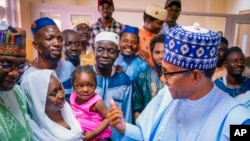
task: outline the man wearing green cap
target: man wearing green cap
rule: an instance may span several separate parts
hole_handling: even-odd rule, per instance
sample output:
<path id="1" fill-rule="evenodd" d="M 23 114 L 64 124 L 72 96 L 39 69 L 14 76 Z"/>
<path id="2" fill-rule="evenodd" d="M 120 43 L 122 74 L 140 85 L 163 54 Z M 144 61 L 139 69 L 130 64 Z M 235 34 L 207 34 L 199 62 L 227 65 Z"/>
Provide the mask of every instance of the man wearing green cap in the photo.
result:
<path id="1" fill-rule="evenodd" d="M 23 93 L 18 85 L 15 85 L 24 72 L 27 66 L 26 59 L 26 40 L 25 42 L 26 36 L 26 31 L 22 29 L 18 28 L 13 28 L 9 25 L 8 29 L 1 29 L 0 32 L 0 75 L 0 141 L 15 141 L 19 140 L 26 141 L 33 141 L 33 136 L 30 125 L 28 115 L 26 104 Z"/>

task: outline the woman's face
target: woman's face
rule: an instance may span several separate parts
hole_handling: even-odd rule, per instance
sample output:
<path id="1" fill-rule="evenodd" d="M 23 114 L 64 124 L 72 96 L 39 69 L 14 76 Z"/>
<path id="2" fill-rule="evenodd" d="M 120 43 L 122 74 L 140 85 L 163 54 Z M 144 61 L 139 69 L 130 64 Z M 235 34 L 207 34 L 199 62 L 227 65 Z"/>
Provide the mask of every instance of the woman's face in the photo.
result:
<path id="1" fill-rule="evenodd" d="M 46 102 L 45 112 L 47 113 L 48 112 L 56 112 L 62 109 L 64 105 L 65 101 L 65 93 L 61 83 L 60 82 L 55 76 L 51 75 L 48 88 Z"/>

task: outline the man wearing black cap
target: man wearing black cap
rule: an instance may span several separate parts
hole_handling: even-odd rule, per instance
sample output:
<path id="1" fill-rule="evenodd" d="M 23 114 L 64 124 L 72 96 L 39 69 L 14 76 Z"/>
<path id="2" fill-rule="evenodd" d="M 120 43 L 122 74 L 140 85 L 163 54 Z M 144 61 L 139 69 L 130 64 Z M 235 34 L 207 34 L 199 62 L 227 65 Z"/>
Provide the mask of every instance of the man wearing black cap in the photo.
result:
<path id="1" fill-rule="evenodd" d="M 113 19 L 112 15 L 114 11 L 114 7 L 113 0 L 98 0 L 98 11 L 99 11 L 101 16 L 96 23 L 92 24 L 90 28 L 91 28 L 92 39 L 94 42 L 95 37 L 99 32 L 106 31 L 113 32 L 119 34 L 123 26 L 122 24 L 118 22 Z"/>
<path id="2" fill-rule="evenodd" d="M 160 34 L 166 34 L 170 28 L 171 28 L 179 25 L 176 22 L 181 12 L 181 0 L 167 0 L 165 4 L 165 8 L 167 11 L 167 15 L 166 20 L 163 25 L 163 29 L 160 32 Z"/>

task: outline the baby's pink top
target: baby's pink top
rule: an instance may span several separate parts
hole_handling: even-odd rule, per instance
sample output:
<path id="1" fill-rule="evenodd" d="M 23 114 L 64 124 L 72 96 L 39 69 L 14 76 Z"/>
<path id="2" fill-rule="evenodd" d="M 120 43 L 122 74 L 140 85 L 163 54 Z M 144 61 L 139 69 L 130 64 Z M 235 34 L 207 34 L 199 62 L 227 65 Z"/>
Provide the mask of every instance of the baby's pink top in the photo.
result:
<path id="1" fill-rule="evenodd" d="M 96 95 L 94 96 L 86 102 L 80 105 L 76 104 L 75 101 L 77 97 L 77 93 L 73 92 L 70 97 L 70 101 L 73 112 L 76 118 L 79 122 L 81 126 L 83 131 L 86 132 L 95 130 L 101 124 L 103 120 L 103 118 L 99 113 L 95 112 L 91 112 L 90 109 L 96 102 L 102 99 L 98 94 L 94 94 Z M 112 133 L 112 132 L 110 127 L 108 127 L 100 134 L 95 138 L 100 139 L 110 138 Z"/>

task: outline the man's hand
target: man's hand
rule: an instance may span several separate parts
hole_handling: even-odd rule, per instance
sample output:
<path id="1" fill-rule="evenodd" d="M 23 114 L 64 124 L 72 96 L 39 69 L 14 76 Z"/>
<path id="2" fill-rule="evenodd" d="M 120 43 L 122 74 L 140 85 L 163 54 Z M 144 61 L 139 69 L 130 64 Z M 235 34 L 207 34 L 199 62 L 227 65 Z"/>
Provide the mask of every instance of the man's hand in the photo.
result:
<path id="1" fill-rule="evenodd" d="M 147 52 L 143 50 L 141 50 L 138 54 L 139 57 L 143 60 L 148 61 L 149 60 L 149 56 L 148 52 Z"/>
<path id="2" fill-rule="evenodd" d="M 115 128 L 118 132 L 123 133 L 125 132 L 126 127 L 125 122 L 123 117 L 123 113 L 116 105 L 113 99 L 111 99 L 110 102 L 111 108 L 108 113 L 106 118 L 108 119 L 110 125 Z"/>

